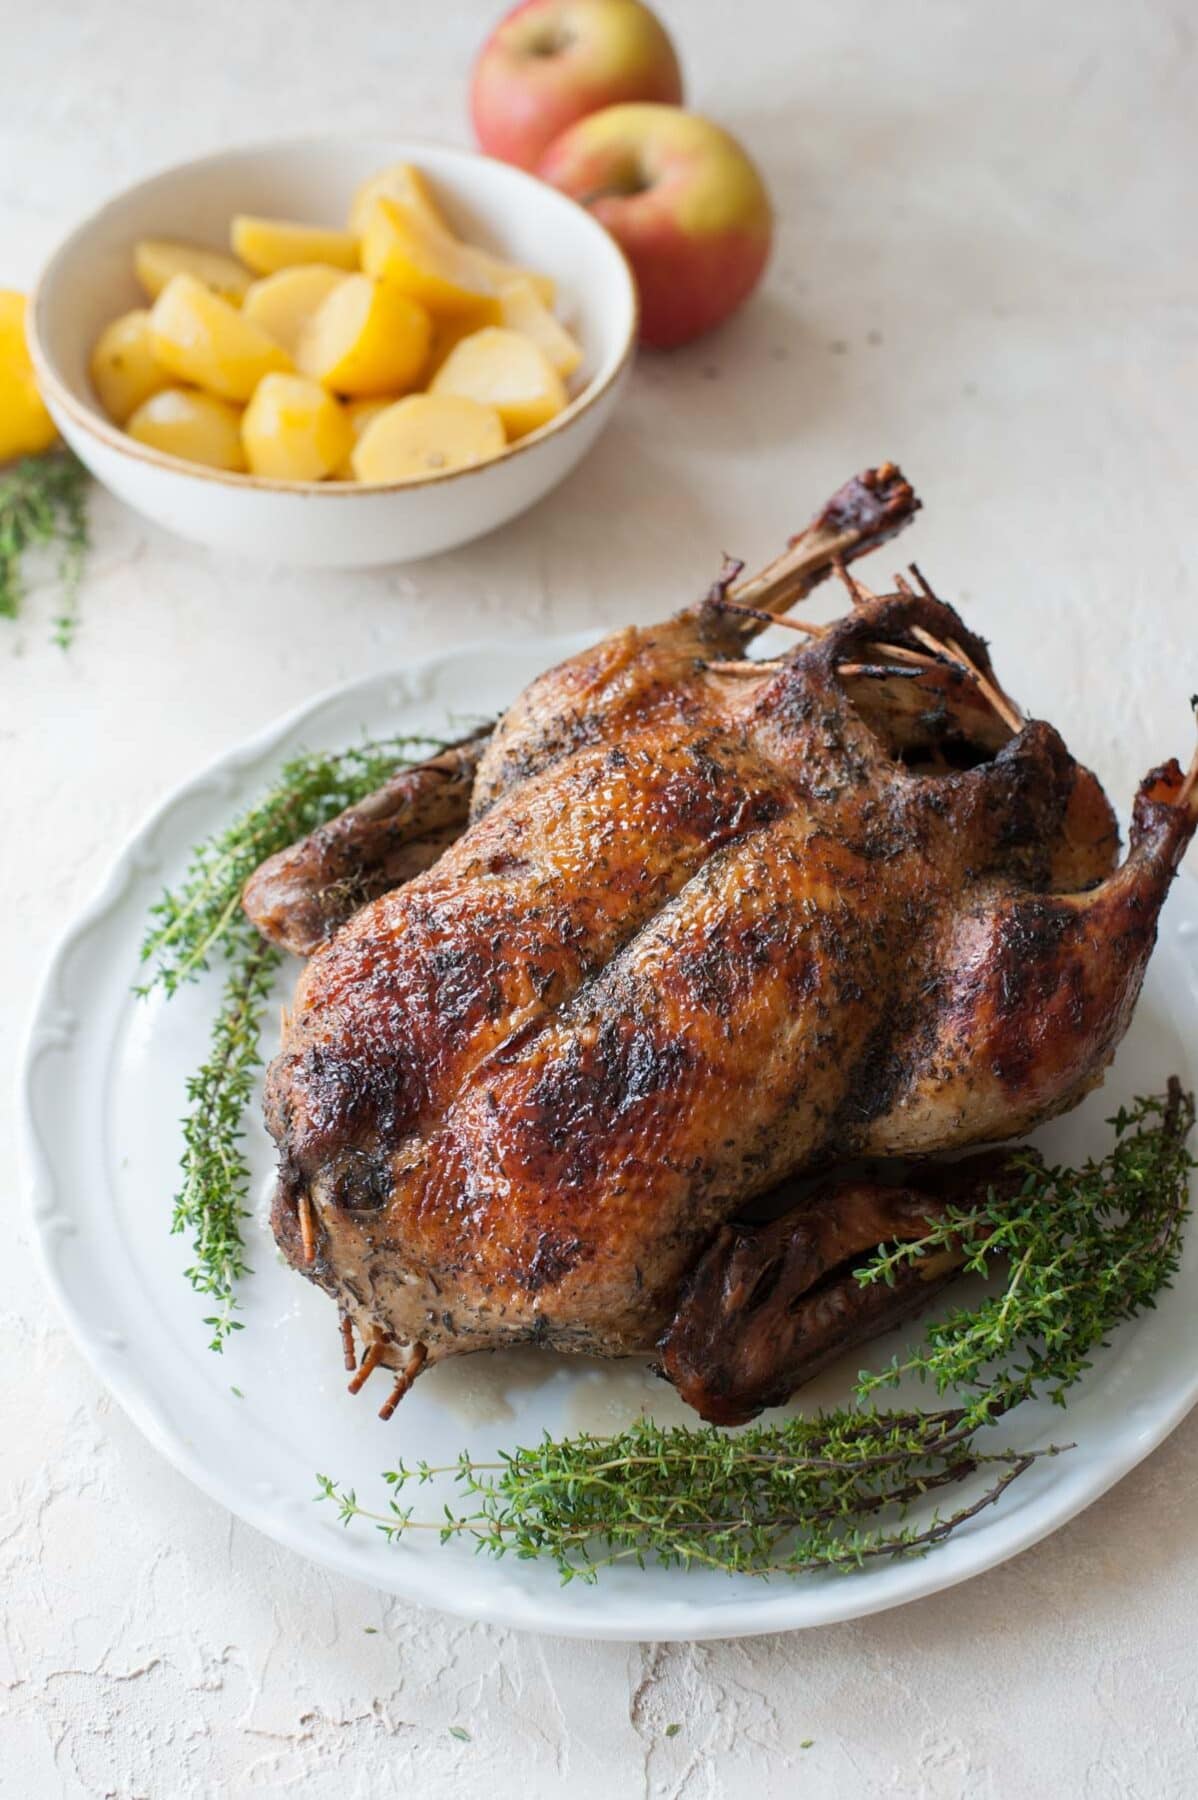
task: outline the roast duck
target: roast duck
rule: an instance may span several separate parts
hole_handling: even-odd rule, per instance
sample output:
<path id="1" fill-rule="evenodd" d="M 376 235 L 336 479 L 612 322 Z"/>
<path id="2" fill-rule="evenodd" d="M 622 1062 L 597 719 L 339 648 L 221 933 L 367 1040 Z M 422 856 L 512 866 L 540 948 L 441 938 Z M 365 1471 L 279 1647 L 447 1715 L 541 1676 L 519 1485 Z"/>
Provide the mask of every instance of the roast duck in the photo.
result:
<path id="1" fill-rule="evenodd" d="M 705 1418 L 732 1424 L 782 1400 L 828 1360 L 922 1306 L 960 1261 L 949 1252 L 917 1261 L 894 1285 L 861 1286 L 853 1269 L 882 1242 L 920 1237 L 940 1207 L 1012 1180 L 1001 1150 L 933 1164 L 926 1157 L 1010 1140 L 1077 1103 L 1102 1077 L 1135 1006 L 1166 892 L 1198 817 L 1195 773 L 1166 762 L 1139 789 L 1126 859 L 1103 788 L 1047 723 L 1024 719 L 997 682 L 986 646 L 915 571 L 878 597 L 849 568 L 905 525 L 919 504 L 898 468 L 886 464 L 847 483 L 773 565 L 746 581 L 728 564 L 708 595 L 662 624 L 620 630 L 536 679 L 495 726 L 457 743 L 261 867 L 245 890 L 246 912 L 268 938 L 307 958 L 266 1084 L 266 1117 L 281 1157 L 272 1225 L 286 1259 L 337 1300 L 354 1391 L 379 1364 L 394 1373 L 385 1417 L 425 1364 L 522 1343 L 611 1357 L 646 1353 Z M 833 572 L 850 592 L 846 615 L 826 627 L 795 624 L 794 649 L 772 660 L 749 660 L 748 643 Z"/>

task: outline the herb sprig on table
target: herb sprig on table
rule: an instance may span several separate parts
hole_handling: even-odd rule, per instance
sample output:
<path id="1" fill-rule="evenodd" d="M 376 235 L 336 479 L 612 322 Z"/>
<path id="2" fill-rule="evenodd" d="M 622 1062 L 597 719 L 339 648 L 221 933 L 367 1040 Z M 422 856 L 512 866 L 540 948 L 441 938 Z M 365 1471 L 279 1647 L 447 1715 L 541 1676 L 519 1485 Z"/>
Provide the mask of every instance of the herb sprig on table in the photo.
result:
<path id="1" fill-rule="evenodd" d="M 172 1231 L 192 1235 L 195 1260 L 185 1273 L 196 1291 L 212 1299 L 215 1310 L 204 1319 L 212 1331 L 211 1348 L 218 1351 L 242 1323 L 236 1319 L 238 1281 L 248 1272 L 243 1231 L 250 1177 L 242 1139 L 260 1062 L 261 1023 L 281 954 L 258 935 L 239 909 L 242 887 L 258 864 L 375 790 L 400 768 L 444 748 L 440 740 L 403 735 L 329 752 L 306 752 L 285 763 L 275 784 L 222 832 L 195 849 L 180 889 L 166 892 L 153 908 L 140 959 L 150 967 L 138 991 L 143 997 L 159 987 L 170 997 L 218 961 L 227 966 L 227 977 L 204 1063 L 188 1083 L 181 1184 L 174 1203 Z"/>
<path id="2" fill-rule="evenodd" d="M 861 1282 L 893 1281 L 901 1266 L 920 1255 L 964 1247 L 969 1270 L 988 1278 L 1005 1269 L 1001 1286 L 930 1325 L 921 1344 L 879 1371 L 862 1373 L 849 1406 L 730 1433 L 714 1427 L 659 1427 L 646 1420 L 606 1439 L 583 1433 L 514 1450 L 489 1463 L 463 1456 L 448 1468 L 400 1464 L 383 1477 L 392 1492 L 385 1511 L 372 1511 L 331 1477 L 319 1476 L 319 1499 L 333 1502 L 344 1522 L 373 1521 L 390 1541 L 417 1530 L 469 1541 L 481 1552 L 553 1561 L 564 1580 L 594 1581 L 605 1566 L 653 1557 L 672 1565 L 763 1576 L 858 1568 L 873 1560 L 925 1553 L 997 1501 L 1028 1468 L 1068 1446 L 1011 1447 L 991 1441 L 986 1429 L 1036 1393 L 1060 1403 L 1118 1324 L 1150 1306 L 1176 1271 L 1188 1206 L 1194 1102 L 1173 1079 L 1165 1096 L 1140 1099 L 1113 1118 L 1114 1142 L 1106 1155 L 1077 1169 L 1047 1168 L 1029 1151 L 1022 1189 L 1014 1196 L 948 1212 L 919 1242 L 884 1246 L 858 1274 Z M 238 1329 L 236 1285 L 247 1270 L 242 1229 L 250 1174 L 241 1142 L 260 1060 L 260 1026 L 280 954 L 257 935 L 239 910 L 241 887 L 260 862 L 370 792 L 403 766 L 444 747 L 438 740 L 398 737 L 291 759 L 268 792 L 221 833 L 195 850 L 182 886 L 156 903 L 141 954 L 148 972 L 140 991 L 173 994 L 219 960 L 228 972 L 205 1063 L 189 1083 L 182 1171 L 172 1225 L 193 1235 L 192 1285 L 214 1300 L 212 1348 Z M 416 1518 L 405 1491 L 449 1475 L 462 1498 L 434 1519 Z M 878 1394 L 904 1377 L 920 1379 L 951 1404 L 880 1409 Z M 908 1521 L 915 1504 L 968 1483 L 957 1505 Z"/>
<path id="3" fill-rule="evenodd" d="M 62 448 L 24 458 L 0 470 L 0 617 L 17 618 L 24 594 L 23 573 L 25 558 L 34 547 L 57 545 L 59 552 L 60 611 L 55 621 L 55 642 L 67 649 L 76 629 L 79 586 L 88 543 L 87 494 L 89 478 L 82 464 L 69 450 Z"/>

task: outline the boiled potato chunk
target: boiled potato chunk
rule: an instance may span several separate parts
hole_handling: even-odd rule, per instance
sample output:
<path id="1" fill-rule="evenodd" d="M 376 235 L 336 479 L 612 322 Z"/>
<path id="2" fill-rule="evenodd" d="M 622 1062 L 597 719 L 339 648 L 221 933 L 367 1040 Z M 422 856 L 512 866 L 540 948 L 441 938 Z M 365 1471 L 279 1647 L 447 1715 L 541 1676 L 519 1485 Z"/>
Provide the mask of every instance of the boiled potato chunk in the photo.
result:
<path id="1" fill-rule="evenodd" d="M 232 472 L 245 472 L 246 460 L 241 437 L 241 409 L 212 395 L 176 387 L 166 389 L 148 398 L 130 417 L 125 427 L 130 437 L 181 459 Z"/>
<path id="2" fill-rule="evenodd" d="M 150 300 L 155 300 L 175 274 L 188 273 L 233 304 L 238 304 L 252 281 L 252 275 L 247 269 L 226 254 L 182 241 L 159 239 L 144 239 L 135 244 L 134 263 L 137 279 Z"/>
<path id="3" fill-rule="evenodd" d="M 334 288 L 346 278 L 345 271 L 327 264 L 308 264 L 285 269 L 254 282 L 247 292 L 242 307 L 243 315 L 262 327 L 294 358 L 300 337 L 305 326 Z"/>
<path id="4" fill-rule="evenodd" d="M 480 268 L 471 249 L 430 224 L 411 206 L 382 196 L 376 201 L 362 240 L 362 265 L 368 274 L 385 281 L 426 306 L 433 315 L 454 316 L 468 314 L 494 321 L 500 316 L 496 285 Z"/>
<path id="5" fill-rule="evenodd" d="M 353 430 L 339 403 L 315 381 L 303 375 L 273 374 L 262 379 L 244 413 L 242 437 L 251 473 L 280 480 L 320 481 L 342 467 L 353 444 Z"/>
<path id="6" fill-rule="evenodd" d="M 371 398 L 352 400 L 346 403 L 344 410 L 354 432 L 355 440 L 361 435 L 367 425 L 393 402 L 390 398 Z"/>
<path id="7" fill-rule="evenodd" d="M 150 314 L 151 347 L 154 357 L 177 377 L 233 401 L 247 401 L 264 375 L 291 370 L 291 358 L 267 332 L 188 273 L 175 274 L 157 300 Z"/>
<path id="8" fill-rule="evenodd" d="M 432 378 L 458 343 L 490 323 L 489 316 L 475 313 L 433 319 L 431 343 L 424 381 L 425 388 L 431 383 Z"/>
<path id="9" fill-rule="evenodd" d="M 433 395 L 455 395 L 468 398 L 497 410 L 509 439 L 521 436 L 549 422 L 567 406 L 567 394 L 561 378 L 540 348 L 528 338 L 507 328 L 488 327 L 465 338 L 453 349 L 429 385 Z"/>
<path id="10" fill-rule="evenodd" d="M 364 183 L 355 196 L 348 219 L 349 229 L 361 238 L 366 235 L 375 202 L 381 197 L 397 201 L 411 209 L 430 230 L 459 243 L 459 239 L 436 206 L 426 179 L 414 165 L 400 163 L 384 169 Z M 555 298 L 555 285 L 551 277 L 518 268 L 474 245 L 460 244 L 475 268 L 485 277 L 489 288 L 497 289 L 505 281 L 521 276 L 531 281 L 544 304 L 552 308 Z"/>
<path id="11" fill-rule="evenodd" d="M 506 443 L 501 419 L 494 409 L 456 395 L 417 394 L 406 397 L 387 407 L 367 425 L 351 455 L 352 470 L 360 482 L 376 484 L 407 481 L 476 465 L 499 455 Z"/>
<path id="12" fill-rule="evenodd" d="M 348 401 L 343 409 L 351 428 L 355 445 L 371 421 L 394 403 L 390 398 L 372 398 Z M 335 473 L 337 479 L 350 480 L 355 479 L 350 453 Z"/>
<path id="13" fill-rule="evenodd" d="M 415 385 L 427 362 L 431 333 L 430 317 L 425 307 L 396 288 L 365 274 L 347 275 L 327 297 L 301 335 L 295 358 L 300 370 L 333 391 L 357 398 L 398 393 Z"/>
<path id="14" fill-rule="evenodd" d="M 543 305 L 550 309 L 554 306 L 556 298 L 556 285 L 552 277 L 533 270 L 527 270 L 511 265 L 480 247 L 471 245 L 468 249 L 470 257 L 481 273 L 485 275 L 497 291 L 512 280 L 523 279 L 529 282 Z"/>
<path id="15" fill-rule="evenodd" d="M 299 264 L 322 263 L 350 271 L 359 268 L 358 240 L 355 234 L 292 222 L 238 214 L 232 221 L 231 242 L 236 255 L 259 275 L 268 275 Z"/>
<path id="16" fill-rule="evenodd" d="M 362 185 L 354 196 L 347 223 L 349 231 L 359 238 L 365 235 L 375 201 L 383 196 L 409 205 L 433 229 L 452 236 L 450 229 L 433 200 L 429 186 L 421 172 L 411 164 L 398 163 L 381 170 Z"/>
<path id="17" fill-rule="evenodd" d="M 28 348 L 25 329 L 26 299 L 21 292 L 0 289 L 0 464 L 20 456 L 40 453 L 52 444 L 57 434 L 55 426 L 40 397 Z"/>
<path id="18" fill-rule="evenodd" d="M 94 348 L 90 368 L 92 383 L 105 410 L 115 422 L 122 425 L 152 395 L 172 385 L 176 378 L 156 359 L 152 348 L 149 310 L 135 309 L 117 318 L 103 331 Z"/>
<path id="19" fill-rule="evenodd" d="M 522 334 L 537 344 L 560 376 L 566 378 L 577 368 L 582 359 L 581 347 L 550 310 L 545 306 L 528 278 L 519 277 L 504 284 L 499 291 L 504 326 Z"/>

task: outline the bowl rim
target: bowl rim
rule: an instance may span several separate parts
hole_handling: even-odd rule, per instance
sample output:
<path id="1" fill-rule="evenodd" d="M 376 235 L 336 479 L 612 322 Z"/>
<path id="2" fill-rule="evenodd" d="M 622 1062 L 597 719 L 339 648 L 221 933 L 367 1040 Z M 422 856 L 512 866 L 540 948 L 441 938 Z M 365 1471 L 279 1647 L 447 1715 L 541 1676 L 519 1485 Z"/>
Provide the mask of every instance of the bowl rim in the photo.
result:
<path id="1" fill-rule="evenodd" d="M 343 132 L 260 139 L 168 164 L 121 189 L 73 224 L 44 259 L 31 292 L 26 313 L 28 343 L 39 387 L 52 407 L 60 408 L 80 430 L 131 461 L 146 463 L 169 474 L 210 482 L 245 493 L 254 491 L 358 498 L 415 492 L 461 480 L 502 465 L 564 431 L 600 402 L 619 382 L 637 350 L 640 320 L 639 292 L 629 260 L 615 238 L 575 199 L 526 171 L 474 150 L 432 139 L 389 139 L 383 133 Z M 528 189 L 550 194 L 585 217 L 589 228 L 598 233 L 622 270 L 629 302 L 625 339 L 607 373 L 599 373 L 556 417 L 483 462 L 400 481 L 372 484 L 341 480 L 294 481 L 218 469 L 194 463 L 133 439 L 94 406 L 80 399 L 60 373 L 42 336 L 41 321 L 46 286 L 60 261 L 105 214 L 145 188 L 170 177 L 217 166 L 249 155 L 380 141 L 393 143 L 397 159 L 417 162 L 422 148 L 464 163 L 491 163 Z"/>

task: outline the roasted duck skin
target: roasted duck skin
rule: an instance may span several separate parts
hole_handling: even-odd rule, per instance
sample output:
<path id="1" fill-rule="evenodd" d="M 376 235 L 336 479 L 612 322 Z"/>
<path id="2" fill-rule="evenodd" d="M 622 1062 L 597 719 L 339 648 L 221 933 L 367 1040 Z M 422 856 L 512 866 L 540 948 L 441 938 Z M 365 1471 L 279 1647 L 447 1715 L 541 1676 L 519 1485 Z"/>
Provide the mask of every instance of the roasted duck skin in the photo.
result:
<path id="1" fill-rule="evenodd" d="M 951 1248 L 923 1255 L 897 1270 L 890 1282 L 860 1283 L 855 1274 L 882 1242 L 916 1242 L 950 1205 L 958 1209 L 1013 1197 L 1025 1179 L 1028 1155 L 997 1152 L 970 1157 L 959 1162 L 921 1165 L 885 1182 L 869 1173 L 825 1183 L 768 1224 L 725 1224 L 684 1283 L 675 1317 L 659 1342 L 659 1370 L 706 1420 L 725 1425 L 743 1424 L 769 1405 L 781 1404 L 801 1385 L 846 1351 L 874 1337 L 924 1306 L 962 1268 L 965 1253 Z"/>
<path id="2" fill-rule="evenodd" d="M 421 764 L 402 770 L 374 795 L 262 864 L 246 885 L 243 907 L 265 937 L 295 954 L 308 955 L 366 902 L 428 867 L 505 783 L 517 778 L 591 728 L 585 670 L 553 669 L 517 700 L 503 737 L 508 747 L 494 758 L 484 788 L 474 784 L 479 763 L 492 735 L 484 728 Z M 919 504 L 900 472 L 887 467 L 850 481 L 778 560 L 739 593 L 742 605 L 764 598 L 776 612 L 796 603 L 834 569 L 883 544 L 907 523 Z M 744 642 L 761 627 L 758 620 L 708 608 L 704 630 L 723 651 Z M 712 592 L 719 600 L 727 584 L 721 583 Z"/>
<path id="3" fill-rule="evenodd" d="M 919 1156 L 1016 1135 L 1073 1104 L 1101 1078 L 1138 995 L 1162 900 L 1196 821 L 1193 781 L 1168 764 L 1141 791 L 1128 861 L 1116 872 L 1117 832 L 1102 790 L 1046 723 L 1023 723 L 997 684 L 985 646 L 941 600 L 908 587 L 878 599 L 851 581 L 853 610 L 770 664 L 744 661 L 749 638 L 829 571 L 898 529 L 915 505 L 899 472 L 888 466 L 848 485 L 767 572 L 737 587 L 726 575 L 703 603 L 654 628 L 624 630 L 535 681 L 498 726 L 477 764 L 469 822 L 430 867 L 357 910 L 307 962 L 267 1085 L 267 1120 L 281 1150 L 274 1228 L 287 1257 L 331 1293 L 367 1348 L 364 1363 L 398 1370 L 397 1396 L 425 1360 L 526 1341 L 611 1355 L 650 1351 L 675 1318 L 684 1286 L 721 1227 L 782 1181 L 858 1155 Z M 252 917 L 287 942 L 289 906 L 261 881 L 247 892 Z M 316 864 L 291 901 L 309 910 L 322 878 Z"/>
<path id="4" fill-rule="evenodd" d="M 475 772 L 490 735 L 490 729 L 469 736 L 421 764 L 400 771 L 384 787 L 293 846 L 266 860 L 247 882 L 242 904 L 265 936 L 297 955 L 308 955 L 369 900 L 429 868 L 467 823 Z"/>

